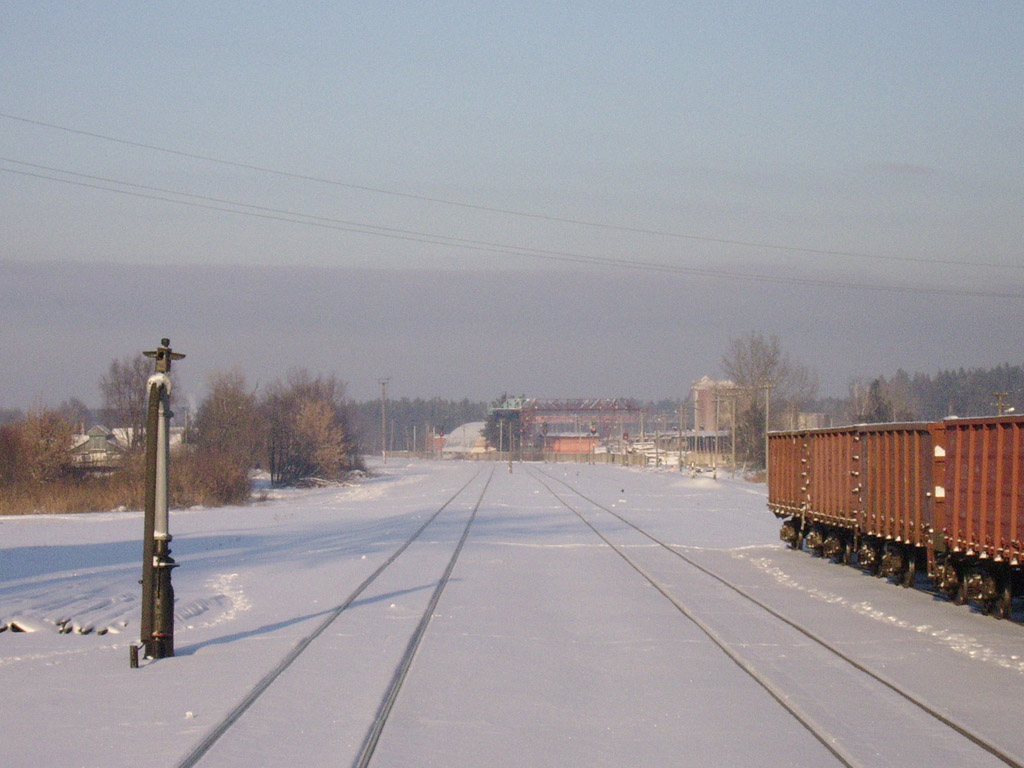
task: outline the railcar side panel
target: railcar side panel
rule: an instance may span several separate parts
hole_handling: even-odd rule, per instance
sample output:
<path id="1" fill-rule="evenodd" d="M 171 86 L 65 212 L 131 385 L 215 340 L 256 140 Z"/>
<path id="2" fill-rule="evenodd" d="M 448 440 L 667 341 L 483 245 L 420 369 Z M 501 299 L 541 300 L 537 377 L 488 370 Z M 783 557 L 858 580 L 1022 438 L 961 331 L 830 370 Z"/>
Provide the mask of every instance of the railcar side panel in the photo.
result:
<path id="1" fill-rule="evenodd" d="M 945 529 L 947 544 L 953 552 L 1018 566 L 1024 558 L 1021 535 L 1024 530 L 1024 416 L 981 419 L 948 419 L 943 423 L 946 439 L 944 463 Z"/>
<path id="2" fill-rule="evenodd" d="M 855 428 L 812 431 L 806 433 L 808 476 L 808 517 L 815 521 L 846 528 L 854 528 L 857 524 L 859 509 L 859 480 L 858 469 L 859 439 Z"/>
<path id="3" fill-rule="evenodd" d="M 925 546 L 929 537 L 928 531 L 932 523 L 933 451 L 932 432 L 928 423 L 866 425 L 860 427 L 863 511 L 860 528 L 864 534 L 914 546 Z"/>
<path id="4" fill-rule="evenodd" d="M 768 506 L 778 516 L 798 515 L 803 512 L 806 506 L 806 462 L 804 454 L 805 442 L 803 436 L 795 433 L 774 433 L 769 435 L 769 471 Z"/>

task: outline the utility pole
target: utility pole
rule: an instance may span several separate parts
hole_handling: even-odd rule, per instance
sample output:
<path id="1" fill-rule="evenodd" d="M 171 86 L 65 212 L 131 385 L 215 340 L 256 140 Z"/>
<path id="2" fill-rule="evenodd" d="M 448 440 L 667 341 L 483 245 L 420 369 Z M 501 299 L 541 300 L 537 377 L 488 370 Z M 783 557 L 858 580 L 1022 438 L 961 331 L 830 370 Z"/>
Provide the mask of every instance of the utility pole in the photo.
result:
<path id="1" fill-rule="evenodd" d="M 731 462 L 732 470 L 731 475 L 734 479 L 736 475 L 736 416 L 737 394 L 734 387 L 729 397 L 731 408 L 731 432 L 730 436 L 731 452 Z"/>
<path id="2" fill-rule="evenodd" d="M 386 413 L 387 391 L 387 384 L 391 377 L 378 379 L 378 381 L 381 385 L 382 389 L 381 402 L 381 430 L 382 452 L 382 460 L 386 465 L 387 457 L 387 426 Z"/>
<path id="3" fill-rule="evenodd" d="M 679 413 L 679 459 L 678 464 L 680 473 L 683 471 L 684 455 L 683 443 L 684 437 L 684 423 L 685 401 L 681 401 Z"/>
<path id="4" fill-rule="evenodd" d="M 762 384 L 765 391 L 765 433 L 764 437 L 765 457 L 765 482 L 767 487 L 769 477 L 769 436 L 770 414 L 770 395 L 771 391 L 774 387 L 774 382 L 766 379 Z"/>
<path id="5" fill-rule="evenodd" d="M 997 409 L 997 415 L 1002 415 L 1013 410 L 1012 408 L 1008 408 L 1005 402 L 1009 392 L 996 392 L 992 394 L 996 398 L 996 402 L 991 405 Z"/>
<path id="6" fill-rule="evenodd" d="M 719 438 L 720 410 L 721 397 L 719 393 L 719 385 L 716 381 L 713 391 L 715 409 L 713 445 L 714 449 L 714 455 L 712 464 L 713 468 L 713 478 L 717 479 L 717 474 L 720 446 Z"/>
<path id="7" fill-rule="evenodd" d="M 138 667 L 138 649 L 145 648 L 145 658 L 161 658 L 174 656 L 173 595 L 171 572 L 177 565 L 170 556 L 170 542 L 168 506 L 168 467 L 170 402 L 171 382 L 169 375 L 172 361 L 185 358 L 184 354 L 172 352 L 169 339 L 163 338 L 158 349 L 142 353 L 155 359 L 155 373 L 147 380 L 148 402 L 146 433 L 146 473 L 142 589 L 142 612 L 140 626 L 140 645 L 130 645 L 130 661 L 133 668 Z"/>

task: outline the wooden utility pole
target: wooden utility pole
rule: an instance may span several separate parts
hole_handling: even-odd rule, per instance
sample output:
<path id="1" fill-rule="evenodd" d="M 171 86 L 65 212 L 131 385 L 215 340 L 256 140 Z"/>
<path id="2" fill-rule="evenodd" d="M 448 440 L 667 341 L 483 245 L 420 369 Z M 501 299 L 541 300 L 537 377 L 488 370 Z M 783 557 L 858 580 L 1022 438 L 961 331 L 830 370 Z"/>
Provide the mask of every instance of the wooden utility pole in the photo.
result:
<path id="1" fill-rule="evenodd" d="M 386 413 L 387 391 L 387 384 L 391 377 L 386 378 L 382 378 L 378 380 L 382 387 L 381 404 L 381 430 L 382 452 L 382 461 L 386 464 L 387 458 L 387 426 Z"/>
<path id="2" fill-rule="evenodd" d="M 679 427 L 678 431 L 679 437 L 679 458 L 678 463 L 680 473 L 683 471 L 684 455 L 683 443 L 684 437 L 684 423 L 685 401 L 680 401 L 679 420 Z"/>
<path id="3" fill-rule="evenodd" d="M 1008 412 L 1013 410 L 1006 405 L 1006 399 L 1008 396 L 1008 392 L 996 392 L 992 394 L 996 398 L 996 402 L 991 405 L 997 409 L 997 415 L 1003 415 Z"/>
<path id="4" fill-rule="evenodd" d="M 769 477 L 769 439 L 770 417 L 770 394 L 775 385 L 773 381 L 767 380 L 762 383 L 765 393 L 765 432 L 764 436 L 765 458 L 765 482 L 767 487 Z"/>

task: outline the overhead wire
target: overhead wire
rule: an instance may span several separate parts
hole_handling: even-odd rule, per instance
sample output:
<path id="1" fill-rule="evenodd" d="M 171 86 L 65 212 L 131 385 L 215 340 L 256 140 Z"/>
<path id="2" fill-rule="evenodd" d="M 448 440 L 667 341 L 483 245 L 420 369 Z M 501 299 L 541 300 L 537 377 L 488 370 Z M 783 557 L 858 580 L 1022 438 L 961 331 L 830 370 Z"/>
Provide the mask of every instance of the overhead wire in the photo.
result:
<path id="1" fill-rule="evenodd" d="M 919 263 L 933 265 L 981 267 L 1002 269 L 1011 268 L 1024 268 L 1024 265 L 1010 265 L 973 261 L 876 254 L 856 251 L 816 248 L 759 241 L 717 237 L 579 219 L 480 204 L 395 190 L 343 181 L 327 177 L 290 171 L 175 149 L 11 114 L 0 112 L 0 118 L 175 156 L 288 178 L 423 202 L 504 215 L 590 228 L 724 245 L 835 257 L 868 259 L 882 261 Z"/>
<path id="2" fill-rule="evenodd" d="M 525 247 L 359 223 L 229 200 L 68 171 L 46 166 L 0 157 L 1 161 L 89 180 L 85 181 L 48 175 L 42 173 L 0 167 L 3 172 L 129 196 L 199 208 L 340 231 L 505 255 L 523 256 L 551 261 L 616 267 L 666 273 L 749 280 L 780 284 L 946 296 L 1024 299 L 1024 293 L 933 287 L 914 285 L 893 285 L 756 273 L 750 273 L 702 267 L 695 267 Z M 126 188 L 109 187 L 102 184 L 116 184 Z"/>

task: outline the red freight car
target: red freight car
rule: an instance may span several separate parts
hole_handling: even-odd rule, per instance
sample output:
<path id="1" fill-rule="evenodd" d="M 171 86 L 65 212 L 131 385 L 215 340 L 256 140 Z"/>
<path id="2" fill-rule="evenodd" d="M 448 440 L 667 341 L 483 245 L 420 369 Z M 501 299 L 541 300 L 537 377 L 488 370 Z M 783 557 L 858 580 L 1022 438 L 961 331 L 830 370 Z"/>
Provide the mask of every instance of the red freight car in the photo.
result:
<path id="1" fill-rule="evenodd" d="M 849 563 L 855 550 L 859 564 L 879 575 L 893 575 L 908 585 L 914 583 L 918 562 L 924 563 L 930 512 L 932 441 L 930 423 L 861 425 L 839 428 L 770 434 L 769 505 L 778 517 L 789 517 L 779 535 L 797 549 L 805 545 L 813 552 Z"/>
<path id="2" fill-rule="evenodd" d="M 854 539 L 858 512 L 855 493 L 856 478 L 857 428 L 844 428 L 782 433 L 769 436 L 769 453 L 776 453 L 769 468 L 769 504 L 778 516 L 792 516 L 784 523 L 780 536 L 797 549 L 804 546 L 827 557 L 836 557 L 848 562 Z M 774 507 L 771 487 L 783 485 L 782 493 L 777 493 Z"/>
<path id="3" fill-rule="evenodd" d="M 806 476 L 803 457 L 805 439 L 801 433 L 787 432 L 769 434 L 768 470 L 771 481 L 768 487 L 768 506 L 778 517 L 799 516 L 806 509 Z"/>
<path id="4" fill-rule="evenodd" d="M 931 541 L 932 513 L 932 467 L 935 424 L 920 422 L 912 423 L 864 425 L 858 428 L 860 449 L 858 494 L 860 507 L 858 560 L 880 575 L 894 576 L 906 586 L 914 585 L 918 564 L 925 564 L 927 548 Z"/>
<path id="5" fill-rule="evenodd" d="M 1021 576 L 1024 529 L 1024 416 L 944 420 L 935 449 L 935 545 L 933 569 L 937 585 L 957 602 L 980 601 L 999 616 L 1009 617 L 1015 587 Z"/>
<path id="6" fill-rule="evenodd" d="M 895 577 L 906 586 L 914 584 L 919 567 L 925 564 L 937 587 L 958 602 L 977 601 L 998 616 L 1010 616 L 1014 594 L 1021 584 L 1024 551 L 1024 416 L 947 420 L 943 422 L 863 425 L 834 429 L 772 433 L 769 437 L 769 508 L 784 521 L 780 536 L 793 546 L 849 562 L 855 550 L 857 563 L 874 573 Z"/>

